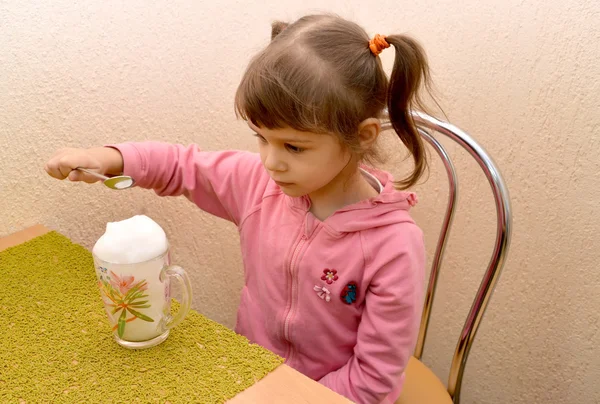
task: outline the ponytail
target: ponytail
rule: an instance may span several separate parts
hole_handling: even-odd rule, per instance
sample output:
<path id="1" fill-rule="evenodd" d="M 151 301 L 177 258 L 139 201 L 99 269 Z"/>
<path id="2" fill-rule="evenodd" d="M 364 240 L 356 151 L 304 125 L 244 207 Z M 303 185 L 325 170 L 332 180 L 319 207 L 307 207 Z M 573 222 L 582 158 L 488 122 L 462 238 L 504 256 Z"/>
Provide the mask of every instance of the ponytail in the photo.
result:
<path id="1" fill-rule="evenodd" d="M 275 39 L 281 32 L 287 28 L 289 24 L 284 22 L 278 21 L 276 21 L 271 24 L 271 40 Z"/>
<path id="2" fill-rule="evenodd" d="M 426 153 L 423 141 L 410 112 L 416 107 L 423 109 L 423 104 L 419 96 L 419 91 L 422 85 L 429 88 L 429 69 L 424 51 L 416 41 L 403 35 L 392 35 L 386 37 L 386 41 L 395 48 L 395 58 L 387 94 L 387 103 L 389 118 L 395 131 L 412 156 L 414 163 L 414 170 L 408 177 L 394 183 L 397 189 L 406 189 L 416 184 L 421 176 L 427 168 Z"/>

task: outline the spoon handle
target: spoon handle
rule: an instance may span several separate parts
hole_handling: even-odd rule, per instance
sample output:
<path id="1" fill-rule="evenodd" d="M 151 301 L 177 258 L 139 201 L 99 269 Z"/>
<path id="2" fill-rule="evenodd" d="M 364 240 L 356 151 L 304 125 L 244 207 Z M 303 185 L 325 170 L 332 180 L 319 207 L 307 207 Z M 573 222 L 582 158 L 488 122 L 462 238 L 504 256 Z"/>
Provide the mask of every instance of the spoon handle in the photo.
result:
<path id="1" fill-rule="evenodd" d="M 75 169 L 86 173 L 101 179 L 106 180 L 110 178 L 106 176 L 101 174 L 84 168 L 79 167 Z"/>

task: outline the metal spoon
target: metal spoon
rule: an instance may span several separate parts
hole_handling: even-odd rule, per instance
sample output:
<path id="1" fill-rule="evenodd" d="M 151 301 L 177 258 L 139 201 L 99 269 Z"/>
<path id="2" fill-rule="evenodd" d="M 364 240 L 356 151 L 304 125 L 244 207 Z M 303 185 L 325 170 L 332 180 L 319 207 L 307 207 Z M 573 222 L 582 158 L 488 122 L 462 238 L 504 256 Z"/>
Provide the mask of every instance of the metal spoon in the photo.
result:
<path id="1" fill-rule="evenodd" d="M 108 177 L 99 173 L 83 168 L 79 167 L 78 166 L 77 170 L 81 171 L 101 179 L 103 180 L 104 185 L 112 189 L 120 190 L 127 189 L 133 186 L 135 183 L 134 179 L 129 176 L 122 175 L 120 176 Z"/>

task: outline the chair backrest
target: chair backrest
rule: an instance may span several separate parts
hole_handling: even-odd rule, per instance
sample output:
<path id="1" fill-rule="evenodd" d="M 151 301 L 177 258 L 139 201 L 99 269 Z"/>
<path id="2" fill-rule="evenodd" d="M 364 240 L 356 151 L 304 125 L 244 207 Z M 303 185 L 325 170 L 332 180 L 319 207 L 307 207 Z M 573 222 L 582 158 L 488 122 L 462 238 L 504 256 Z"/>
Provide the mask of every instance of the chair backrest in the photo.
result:
<path id="1" fill-rule="evenodd" d="M 419 360 L 422 355 L 438 278 L 444 252 L 455 210 L 458 193 L 458 182 L 456 172 L 451 159 L 442 145 L 432 134 L 437 133 L 450 138 L 461 146 L 476 160 L 489 182 L 495 201 L 497 220 L 496 238 L 492 255 L 463 327 L 457 343 L 451 365 L 447 389 L 455 404 L 459 404 L 462 380 L 469 352 L 488 303 L 506 259 L 510 242 L 512 223 L 509 194 L 499 170 L 485 150 L 465 132 L 455 126 L 419 112 L 413 112 L 412 115 L 422 137 L 437 153 L 442 160 L 448 176 L 449 188 L 449 197 L 445 215 L 434 256 L 421 319 L 419 334 L 414 356 Z M 393 130 L 390 120 L 383 120 L 382 130 Z"/>

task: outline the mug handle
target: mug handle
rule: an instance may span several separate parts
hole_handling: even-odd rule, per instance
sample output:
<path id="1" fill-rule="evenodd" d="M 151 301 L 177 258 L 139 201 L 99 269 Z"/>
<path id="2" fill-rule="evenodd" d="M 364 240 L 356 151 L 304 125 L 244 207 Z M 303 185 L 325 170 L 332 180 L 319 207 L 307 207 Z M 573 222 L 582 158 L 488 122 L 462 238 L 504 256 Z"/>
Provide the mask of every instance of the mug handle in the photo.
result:
<path id="1" fill-rule="evenodd" d="M 175 316 L 171 316 L 165 325 L 165 329 L 170 329 L 180 324 L 191 307 L 192 291 L 190 280 L 183 268 L 172 264 L 161 273 L 161 279 L 165 276 L 167 277 L 176 279 L 182 286 L 183 297 L 180 306 L 179 310 Z"/>

